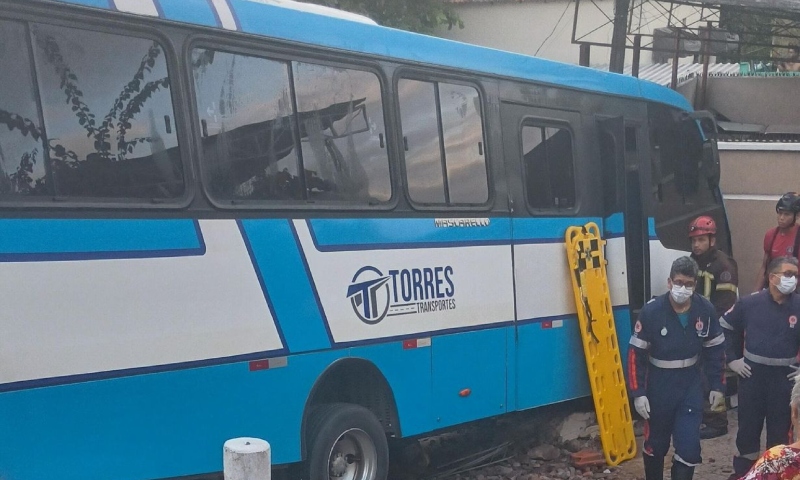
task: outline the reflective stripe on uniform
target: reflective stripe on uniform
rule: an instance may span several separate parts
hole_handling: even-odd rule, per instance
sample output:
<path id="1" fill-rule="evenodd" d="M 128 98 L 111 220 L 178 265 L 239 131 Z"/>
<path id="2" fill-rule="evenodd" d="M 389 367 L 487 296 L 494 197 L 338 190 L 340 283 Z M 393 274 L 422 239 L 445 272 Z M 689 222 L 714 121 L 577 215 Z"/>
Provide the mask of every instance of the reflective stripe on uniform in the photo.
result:
<path id="1" fill-rule="evenodd" d="M 749 360 L 755 363 L 768 366 L 789 366 L 795 364 L 797 361 L 796 357 L 784 358 L 771 358 L 758 355 L 749 352 L 745 347 L 744 352 L 744 357 Z"/>
<path id="2" fill-rule="evenodd" d="M 697 363 L 699 356 L 697 355 L 688 359 L 676 360 L 662 360 L 651 357 L 649 359 L 650 363 L 655 366 L 660 368 L 669 369 L 673 369 L 689 367 Z"/>
<path id="3" fill-rule="evenodd" d="M 675 453 L 673 457 L 673 461 L 677 460 L 685 465 L 692 467 L 694 467 L 700 465 L 699 463 L 696 464 L 688 462 L 681 457 L 676 453 Z"/>
<path id="4" fill-rule="evenodd" d="M 650 343 L 639 338 L 634 336 L 633 335 L 630 339 L 629 343 L 634 346 L 638 348 L 646 350 L 649 349 Z"/>
<path id="5" fill-rule="evenodd" d="M 755 453 L 750 453 L 742 455 L 742 454 L 737 455 L 738 457 L 746 459 L 755 461 L 756 460 L 761 456 L 760 452 L 753 452 Z"/>
<path id="6" fill-rule="evenodd" d="M 716 291 L 728 291 L 737 292 L 738 290 L 737 286 L 731 283 L 721 283 L 716 285 Z"/>
<path id="7" fill-rule="evenodd" d="M 703 345 L 705 347 L 712 347 L 724 343 L 725 338 L 723 333 L 720 333 L 718 336 L 710 340 L 704 342 Z"/>
<path id="8" fill-rule="evenodd" d="M 719 320 L 720 326 L 728 330 L 732 330 L 731 331 L 735 330 L 733 326 L 728 323 L 723 317 L 720 317 Z"/>

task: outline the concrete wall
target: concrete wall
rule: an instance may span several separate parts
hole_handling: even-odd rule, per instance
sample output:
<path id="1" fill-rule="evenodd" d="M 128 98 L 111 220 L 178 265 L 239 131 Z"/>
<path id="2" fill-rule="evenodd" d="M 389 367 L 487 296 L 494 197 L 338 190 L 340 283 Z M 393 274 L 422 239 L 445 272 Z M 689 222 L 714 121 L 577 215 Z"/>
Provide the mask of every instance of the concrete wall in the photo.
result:
<path id="1" fill-rule="evenodd" d="M 457 12 L 465 24 L 465 29 L 454 28 L 450 30 L 443 28 L 435 34 L 445 38 L 533 56 L 574 64 L 579 63 L 579 46 L 571 43 L 572 27 L 574 15 L 575 3 L 562 0 L 540 2 L 459 4 L 451 5 Z M 592 50 L 592 63 L 608 64 L 609 50 L 597 48 Z M 597 4 L 606 11 L 613 11 L 613 0 L 598 0 Z M 610 28 L 607 35 L 602 36 L 610 42 Z"/>
<path id="2" fill-rule="evenodd" d="M 796 99 L 800 98 L 800 77 L 710 77 L 708 85 L 708 106 L 735 122 L 768 125 L 800 125 L 800 111 Z"/>
<path id="3" fill-rule="evenodd" d="M 570 0 L 541 0 L 533 1 L 510 2 L 506 1 L 454 4 L 449 5 L 459 14 L 465 25 L 465 29 L 454 29 L 441 28 L 435 35 L 450 39 L 573 64 L 579 63 L 579 46 L 571 42 L 576 3 Z M 596 0 L 592 2 L 582 2 L 579 12 L 576 36 L 585 41 L 610 44 L 613 28 L 608 19 L 613 18 L 614 0 Z M 609 62 L 610 49 L 605 47 L 591 47 L 590 66 L 606 69 Z M 654 28 L 665 26 L 666 20 L 648 23 L 647 19 L 636 17 L 633 21 L 642 25 L 639 29 L 642 33 L 651 33 Z M 675 6 L 674 17 L 690 20 L 698 13 L 694 8 Z M 641 58 L 642 64 L 651 63 L 651 52 L 644 51 Z M 632 63 L 632 50 L 626 50 L 626 64 Z M 648 20 L 656 13 L 649 13 Z M 650 39 L 644 39 L 645 44 Z"/>
<path id="4" fill-rule="evenodd" d="M 763 239 L 766 231 L 777 225 L 775 206 L 779 197 L 787 191 L 800 191 L 800 144 L 738 143 L 720 143 L 720 156 L 722 176 L 720 185 L 724 199 L 730 225 L 735 258 L 738 262 L 740 283 L 740 296 L 752 293 L 759 267 L 763 258 Z"/>

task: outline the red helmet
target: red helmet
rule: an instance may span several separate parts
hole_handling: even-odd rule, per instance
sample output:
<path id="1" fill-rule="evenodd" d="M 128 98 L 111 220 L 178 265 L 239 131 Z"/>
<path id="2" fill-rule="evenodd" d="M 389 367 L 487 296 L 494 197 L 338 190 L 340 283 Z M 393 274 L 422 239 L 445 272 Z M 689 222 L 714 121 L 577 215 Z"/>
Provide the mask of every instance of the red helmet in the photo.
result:
<path id="1" fill-rule="evenodd" d="M 699 216 L 689 225 L 689 237 L 692 237 L 704 235 L 715 235 L 717 230 L 715 222 L 710 216 Z"/>

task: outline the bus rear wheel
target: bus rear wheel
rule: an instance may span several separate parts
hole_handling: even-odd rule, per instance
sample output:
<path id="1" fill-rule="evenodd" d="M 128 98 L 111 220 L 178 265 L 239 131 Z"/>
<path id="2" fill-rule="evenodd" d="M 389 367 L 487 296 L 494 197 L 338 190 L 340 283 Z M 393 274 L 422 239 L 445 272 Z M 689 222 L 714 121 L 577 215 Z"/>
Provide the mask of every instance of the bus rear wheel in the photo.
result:
<path id="1" fill-rule="evenodd" d="M 387 439 L 381 424 L 372 412 L 358 405 L 342 403 L 320 405 L 311 412 L 308 425 L 308 443 L 311 447 L 308 462 L 309 480 L 383 480 L 387 479 L 389 458 Z"/>

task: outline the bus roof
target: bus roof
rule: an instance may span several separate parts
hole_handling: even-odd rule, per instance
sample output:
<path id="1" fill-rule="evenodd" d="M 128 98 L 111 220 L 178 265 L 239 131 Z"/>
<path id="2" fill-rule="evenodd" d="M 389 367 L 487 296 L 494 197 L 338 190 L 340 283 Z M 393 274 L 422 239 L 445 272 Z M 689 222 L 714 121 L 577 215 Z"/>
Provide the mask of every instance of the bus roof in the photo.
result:
<path id="1" fill-rule="evenodd" d="M 692 107 L 685 98 L 676 92 L 656 84 L 624 75 L 497 50 L 371 24 L 361 16 L 339 12 L 335 16 L 329 11 L 334 9 L 298 7 L 294 1 L 280 0 L 46 0 L 156 17 L 178 22 L 237 31 L 279 39 L 425 64 L 436 65 L 540 82 L 551 85 L 649 100 L 688 110 Z"/>

